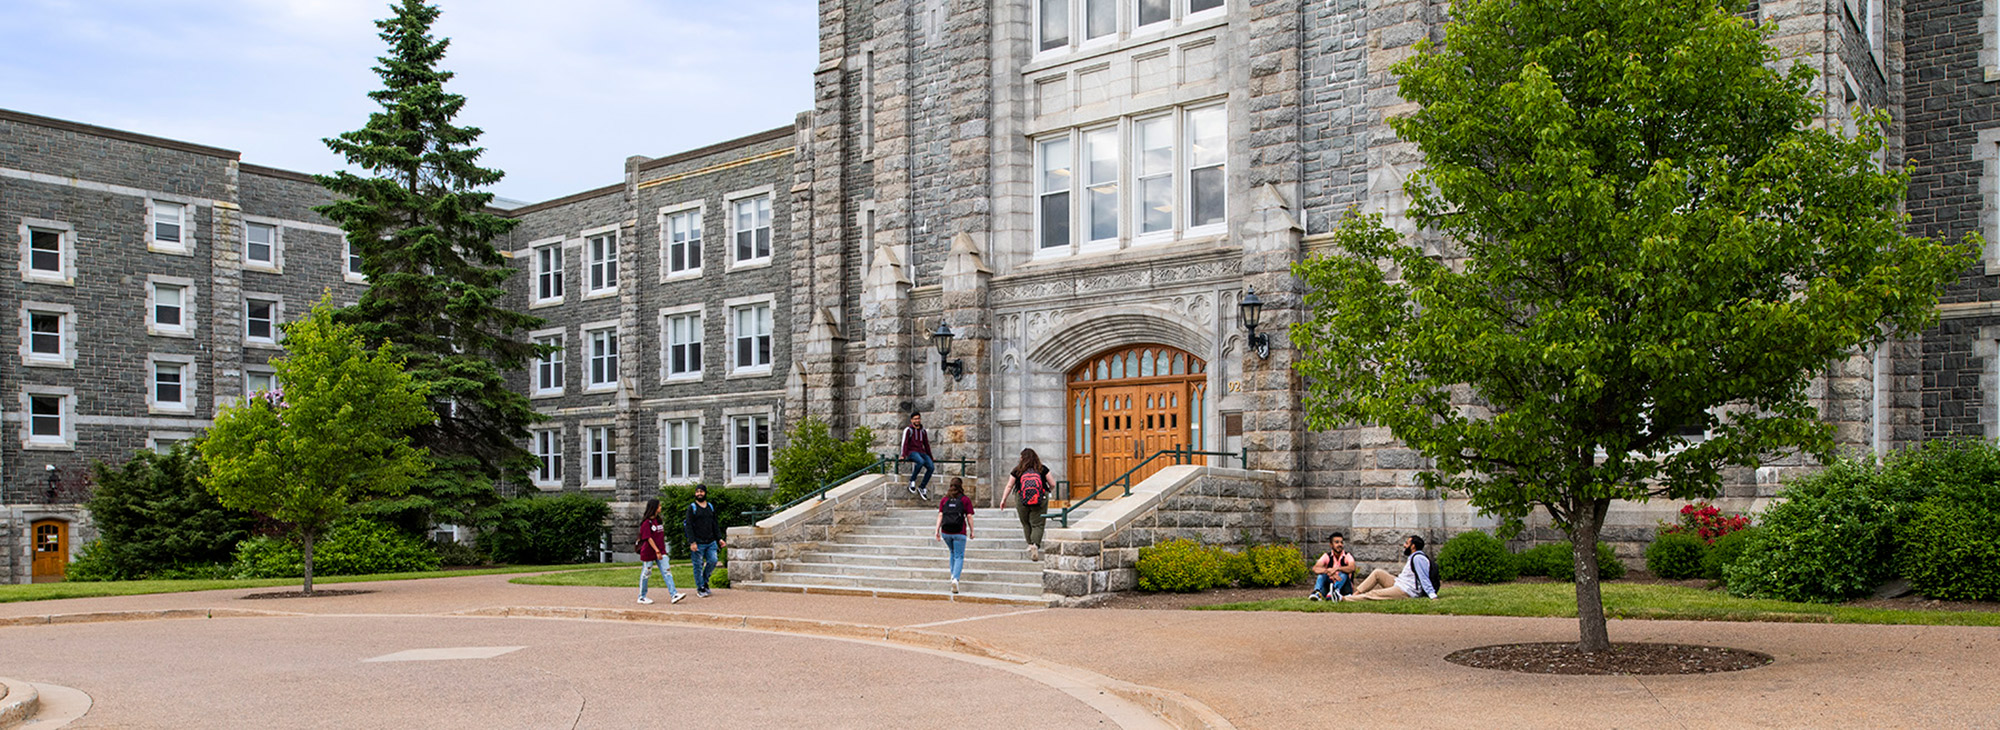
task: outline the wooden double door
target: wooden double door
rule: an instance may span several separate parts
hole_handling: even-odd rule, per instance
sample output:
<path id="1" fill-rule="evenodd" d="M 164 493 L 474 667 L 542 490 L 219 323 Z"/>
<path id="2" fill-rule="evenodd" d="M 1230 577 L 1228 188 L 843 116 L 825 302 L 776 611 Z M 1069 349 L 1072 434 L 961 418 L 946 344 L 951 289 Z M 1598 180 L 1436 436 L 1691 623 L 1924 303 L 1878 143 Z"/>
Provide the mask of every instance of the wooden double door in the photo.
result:
<path id="1" fill-rule="evenodd" d="M 1070 446 L 1069 478 L 1071 499 L 1086 497 L 1099 486 L 1130 472 L 1133 485 L 1175 461 L 1165 457 L 1145 460 L 1161 450 L 1195 448 L 1201 441 L 1202 398 L 1206 388 L 1205 364 L 1185 352 L 1160 346 L 1144 346 L 1105 353 L 1072 373 L 1069 390 Z"/>

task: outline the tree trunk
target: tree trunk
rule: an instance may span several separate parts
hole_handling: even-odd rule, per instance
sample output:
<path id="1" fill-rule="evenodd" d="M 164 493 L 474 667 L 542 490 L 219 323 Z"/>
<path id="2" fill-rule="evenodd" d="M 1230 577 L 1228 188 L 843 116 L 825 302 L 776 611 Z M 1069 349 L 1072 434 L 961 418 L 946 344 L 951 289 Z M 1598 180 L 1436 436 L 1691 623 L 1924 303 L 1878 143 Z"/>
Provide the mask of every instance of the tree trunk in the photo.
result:
<path id="1" fill-rule="evenodd" d="M 1580 635 L 1579 650 L 1587 652 L 1607 651 L 1610 647 L 1607 625 L 1602 602 L 1596 547 L 1610 499 L 1598 499 L 1577 503 L 1572 511 L 1570 537 L 1572 542 L 1575 571 L 1575 592 Z"/>
<path id="2" fill-rule="evenodd" d="M 315 535 L 308 534 L 304 536 L 302 550 L 303 574 L 304 578 L 303 593 L 309 596 L 313 594 L 313 586 L 312 582 L 313 574 L 314 542 Z"/>

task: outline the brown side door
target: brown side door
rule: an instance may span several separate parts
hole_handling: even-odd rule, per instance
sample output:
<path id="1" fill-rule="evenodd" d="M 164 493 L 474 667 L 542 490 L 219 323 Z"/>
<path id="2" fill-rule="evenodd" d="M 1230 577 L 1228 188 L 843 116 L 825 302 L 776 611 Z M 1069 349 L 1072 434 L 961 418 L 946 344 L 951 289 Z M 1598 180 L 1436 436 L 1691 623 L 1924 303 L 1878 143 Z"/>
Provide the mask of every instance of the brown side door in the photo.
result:
<path id="1" fill-rule="evenodd" d="M 47 582 L 60 581 L 65 578 L 68 559 L 68 523 L 60 520 L 42 520 L 31 524 L 34 540 L 34 555 L 32 563 L 32 582 Z"/>

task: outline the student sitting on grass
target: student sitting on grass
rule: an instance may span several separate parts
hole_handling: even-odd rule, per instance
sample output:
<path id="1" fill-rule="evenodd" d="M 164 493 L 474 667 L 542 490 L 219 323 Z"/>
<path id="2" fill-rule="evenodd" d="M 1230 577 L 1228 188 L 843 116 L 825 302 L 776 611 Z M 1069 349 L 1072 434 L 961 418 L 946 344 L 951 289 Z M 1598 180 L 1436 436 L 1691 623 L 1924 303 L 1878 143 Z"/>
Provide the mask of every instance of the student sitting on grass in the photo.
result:
<path id="1" fill-rule="evenodd" d="M 1404 540 L 1404 554 L 1408 557 L 1400 574 L 1392 577 L 1386 570 L 1376 569 L 1345 600 L 1389 600 L 1418 597 L 1436 598 L 1437 590 L 1433 577 L 1433 561 L 1422 551 L 1425 543 L 1421 536 L 1411 535 Z"/>
<path id="2" fill-rule="evenodd" d="M 1329 537 L 1329 550 L 1314 565 L 1311 570 L 1317 576 L 1314 590 L 1308 600 L 1317 601 L 1327 600 L 1340 601 L 1345 590 L 1350 588 L 1355 566 L 1353 558 L 1344 550 L 1344 535 L 1340 532 L 1334 532 Z"/>

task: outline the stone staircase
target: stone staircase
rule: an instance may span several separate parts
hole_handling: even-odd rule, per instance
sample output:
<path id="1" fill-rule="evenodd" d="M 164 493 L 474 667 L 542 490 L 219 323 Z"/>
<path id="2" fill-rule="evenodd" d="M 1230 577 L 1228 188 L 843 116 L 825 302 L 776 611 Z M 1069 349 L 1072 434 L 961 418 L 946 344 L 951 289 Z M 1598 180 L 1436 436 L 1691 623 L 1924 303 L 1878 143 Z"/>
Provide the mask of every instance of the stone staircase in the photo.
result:
<path id="1" fill-rule="evenodd" d="M 741 589 L 1045 605 L 1041 562 L 1030 560 L 1013 510 L 979 508 L 974 517 L 974 538 L 967 546 L 959 594 L 950 591 L 948 550 L 934 535 L 937 511 L 910 498 L 898 498 L 887 511 L 821 542 L 817 548 L 780 561 L 761 581 L 738 584 Z"/>

